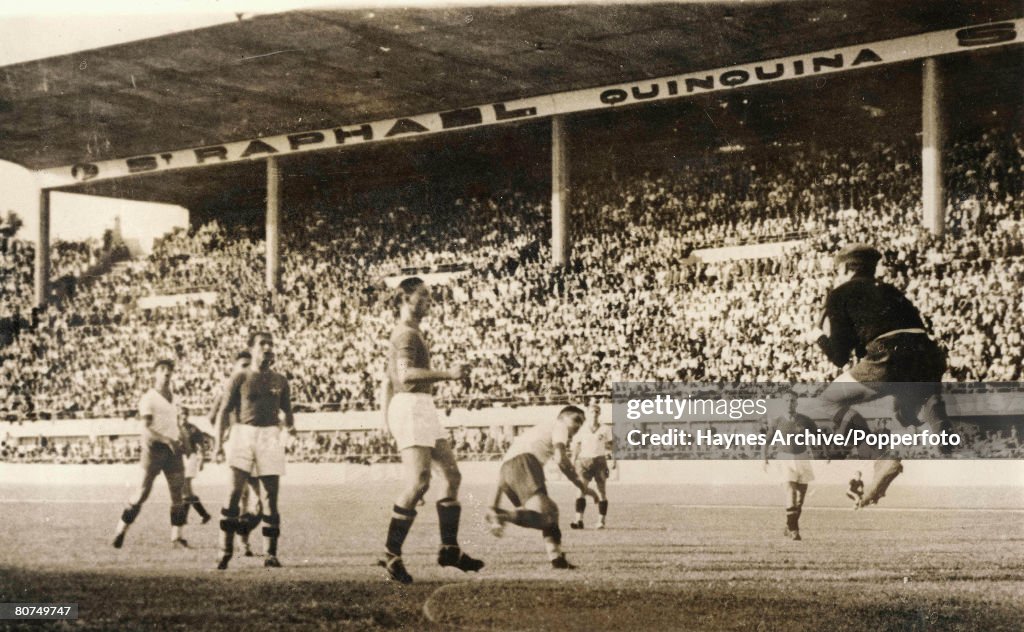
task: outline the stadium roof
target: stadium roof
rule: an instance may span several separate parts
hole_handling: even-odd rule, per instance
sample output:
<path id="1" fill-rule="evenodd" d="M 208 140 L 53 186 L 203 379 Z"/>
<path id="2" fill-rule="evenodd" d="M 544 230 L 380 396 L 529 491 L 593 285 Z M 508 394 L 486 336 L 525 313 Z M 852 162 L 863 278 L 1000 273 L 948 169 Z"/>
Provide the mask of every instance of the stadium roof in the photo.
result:
<path id="1" fill-rule="evenodd" d="M 910 0 L 814 2 L 797 0 L 785 2 L 460 7 L 369 10 L 311 10 L 259 16 L 233 23 L 5 67 L 0 88 L 0 158 L 35 169 L 166 151 L 449 109 L 686 72 L 1023 16 L 1024 8 L 1018 0 L 941 3 Z"/>

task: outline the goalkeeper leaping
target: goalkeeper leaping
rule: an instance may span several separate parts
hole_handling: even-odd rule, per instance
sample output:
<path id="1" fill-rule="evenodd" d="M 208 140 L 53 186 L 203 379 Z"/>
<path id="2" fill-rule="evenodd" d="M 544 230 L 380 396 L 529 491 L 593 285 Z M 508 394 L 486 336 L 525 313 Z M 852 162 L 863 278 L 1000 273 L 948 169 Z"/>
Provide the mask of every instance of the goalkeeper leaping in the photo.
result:
<path id="1" fill-rule="evenodd" d="M 852 406 L 890 395 L 895 396 L 895 418 L 905 427 L 926 424 L 932 432 L 953 432 L 941 398 L 941 380 L 946 368 L 946 354 L 930 337 L 918 310 L 896 287 L 875 278 L 877 264 L 882 256 L 878 250 L 866 244 L 853 244 L 842 249 L 836 257 L 838 279 L 826 301 L 824 331 L 814 331 L 813 338 L 832 363 L 841 368 L 847 366 L 852 351 L 857 359 L 854 365 L 828 386 L 818 399 L 832 418 L 837 432 L 860 429 L 870 433 L 866 420 Z M 858 447 L 860 458 L 875 458 L 874 477 L 860 502 L 861 506 L 877 503 L 902 468 L 899 458 L 894 453 L 863 445 Z"/>

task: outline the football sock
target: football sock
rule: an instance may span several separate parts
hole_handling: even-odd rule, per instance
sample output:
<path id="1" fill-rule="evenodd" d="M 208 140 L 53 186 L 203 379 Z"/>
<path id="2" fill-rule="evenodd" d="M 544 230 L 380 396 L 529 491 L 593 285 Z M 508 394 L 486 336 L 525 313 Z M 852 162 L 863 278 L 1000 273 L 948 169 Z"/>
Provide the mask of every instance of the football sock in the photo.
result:
<path id="1" fill-rule="evenodd" d="M 598 502 L 599 513 L 602 517 L 607 515 L 608 504 L 608 500 L 602 500 Z"/>
<path id="2" fill-rule="evenodd" d="M 542 531 L 546 550 L 549 560 L 554 560 L 562 555 L 562 551 L 560 547 L 561 541 L 561 532 L 558 526 L 545 527 Z"/>
<path id="3" fill-rule="evenodd" d="M 234 535 L 238 528 L 238 523 L 237 510 L 233 512 L 228 509 L 221 509 L 222 519 L 220 522 L 221 533 L 220 538 L 220 549 L 222 556 L 229 557 L 233 554 L 234 540 Z"/>
<path id="4" fill-rule="evenodd" d="M 199 496 L 192 496 L 186 501 L 190 506 L 194 508 L 201 518 L 205 520 L 209 518 L 210 515 L 205 508 L 198 497 Z"/>
<path id="5" fill-rule="evenodd" d="M 786 509 L 787 524 L 787 528 L 793 531 L 799 530 L 799 525 L 798 523 L 801 511 L 801 508 L 796 506 L 791 506 Z"/>
<path id="6" fill-rule="evenodd" d="M 575 521 L 578 522 L 582 521 L 585 512 L 586 506 L 586 497 L 582 497 L 575 500 L 575 510 L 576 512 Z"/>
<path id="7" fill-rule="evenodd" d="M 457 547 L 458 543 L 457 539 L 459 528 L 461 510 L 461 506 L 457 500 L 450 498 L 446 498 L 438 501 L 436 505 L 438 514 L 441 544 L 444 546 L 450 546 Z"/>
<path id="8" fill-rule="evenodd" d="M 274 557 L 277 555 L 277 549 L 280 532 L 280 515 L 268 515 L 263 517 L 263 521 L 265 525 L 262 529 L 262 533 L 265 541 L 265 551 L 267 556 Z"/>
<path id="9" fill-rule="evenodd" d="M 402 546 L 406 538 L 417 513 L 414 509 L 408 509 L 395 505 L 393 508 L 393 515 L 388 529 L 386 543 L 386 551 L 390 554 L 397 557 L 401 556 Z"/>
<path id="10" fill-rule="evenodd" d="M 119 534 L 126 532 L 130 524 L 132 524 L 138 515 L 141 509 L 141 505 L 130 504 L 123 510 L 121 518 L 116 529 L 116 533 Z"/>
<path id="11" fill-rule="evenodd" d="M 186 503 L 181 503 L 177 504 L 172 504 L 170 511 L 170 522 L 172 526 L 183 526 L 186 522 L 188 509 L 189 505 Z"/>

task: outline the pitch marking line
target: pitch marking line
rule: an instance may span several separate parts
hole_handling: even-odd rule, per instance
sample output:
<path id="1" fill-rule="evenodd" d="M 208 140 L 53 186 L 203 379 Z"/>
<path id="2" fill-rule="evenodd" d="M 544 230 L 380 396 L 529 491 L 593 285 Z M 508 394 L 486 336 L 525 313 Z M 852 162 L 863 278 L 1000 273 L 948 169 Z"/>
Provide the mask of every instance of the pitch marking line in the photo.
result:
<path id="1" fill-rule="evenodd" d="M 1018 508 L 916 508 L 883 507 L 870 506 L 861 510 L 869 513 L 882 512 L 914 512 L 925 513 L 929 512 L 982 513 L 1024 513 L 1024 509 Z M 778 506 L 766 505 L 722 505 L 700 504 L 671 504 L 671 508 L 692 509 L 778 509 Z M 829 507 L 809 506 L 805 505 L 804 508 L 816 511 L 833 511 L 850 513 L 854 511 L 851 507 Z"/>

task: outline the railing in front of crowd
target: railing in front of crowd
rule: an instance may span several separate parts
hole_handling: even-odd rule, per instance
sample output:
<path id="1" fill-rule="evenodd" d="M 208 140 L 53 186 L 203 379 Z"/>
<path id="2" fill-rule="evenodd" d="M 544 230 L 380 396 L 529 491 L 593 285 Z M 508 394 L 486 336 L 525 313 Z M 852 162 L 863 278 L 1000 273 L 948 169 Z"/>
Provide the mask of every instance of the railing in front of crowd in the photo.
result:
<path id="1" fill-rule="evenodd" d="M 478 410 L 486 408 L 513 408 L 531 406 L 574 405 L 611 402 L 611 396 L 608 392 L 496 397 L 483 396 L 475 397 L 442 397 L 436 399 L 436 404 L 443 414 L 449 414 L 454 410 Z M 118 408 L 114 409 L 85 411 L 74 409 L 37 411 L 28 413 L 21 411 L 0 411 L 0 421 L 15 422 L 46 420 L 77 419 L 134 418 L 137 414 L 135 408 Z M 299 413 L 361 412 L 378 410 L 377 406 L 361 402 L 295 402 L 293 411 Z M 950 382 L 945 384 L 948 392 L 954 394 L 968 394 L 1010 392 L 1019 392 L 1019 382 L 986 384 L 978 383 L 967 383 L 961 384 Z M 184 397 L 180 404 L 186 415 L 202 416 L 210 413 L 210 403 Z M 745 392 L 742 383 L 722 382 L 722 387 L 728 387 L 731 396 L 742 396 Z M 761 391 L 755 385 L 751 385 L 750 395 Z"/>

